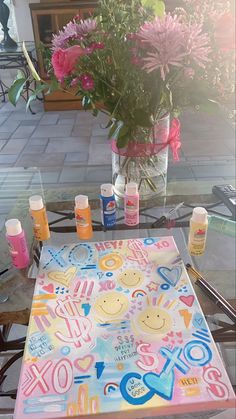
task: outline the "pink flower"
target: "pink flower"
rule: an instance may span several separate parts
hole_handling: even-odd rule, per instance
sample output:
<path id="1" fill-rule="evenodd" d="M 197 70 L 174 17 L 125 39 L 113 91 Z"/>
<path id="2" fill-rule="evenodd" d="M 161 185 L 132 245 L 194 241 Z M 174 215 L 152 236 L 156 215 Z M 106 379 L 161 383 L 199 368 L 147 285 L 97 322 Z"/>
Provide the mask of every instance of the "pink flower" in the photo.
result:
<path id="1" fill-rule="evenodd" d="M 76 22 L 74 20 L 73 22 L 69 22 L 56 36 L 54 33 L 52 41 L 52 46 L 53 50 L 54 50 L 58 48 L 65 48 L 67 45 L 68 40 L 77 38 L 77 28 L 78 26 Z"/>
<path id="2" fill-rule="evenodd" d="M 166 16 L 162 18 L 156 17 L 153 22 L 149 22 L 143 25 L 137 35 L 144 46 L 146 45 L 147 53 L 147 57 L 143 58 L 145 62 L 144 67 L 148 73 L 160 68 L 161 77 L 164 81 L 170 70 L 170 65 L 179 67 L 183 65 L 183 59 L 185 56 L 183 49 L 184 37 L 182 25 L 179 18 L 176 16 L 172 17 L 169 13 Z"/>
<path id="3" fill-rule="evenodd" d="M 55 50 L 52 56 L 52 63 L 54 71 L 55 74 L 57 79 L 61 82 L 63 82 L 64 78 L 72 73 L 78 60 L 81 56 L 85 55 L 87 53 L 80 46 L 76 45 L 64 50 L 60 48 L 59 48 Z"/>
<path id="4" fill-rule="evenodd" d="M 91 76 L 90 74 L 86 73 L 80 76 L 80 77 L 82 88 L 83 90 L 87 90 L 89 91 L 94 89 L 94 80 Z"/>
<path id="5" fill-rule="evenodd" d="M 205 66 L 205 62 L 209 61 L 208 55 L 211 51 L 209 45 L 209 39 L 208 35 L 202 32 L 202 25 L 196 24 L 186 26 L 185 32 L 185 41 L 186 53 L 192 60 L 196 62 L 197 65 L 204 68 Z"/>
<path id="6" fill-rule="evenodd" d="M 138 34 L 142 46 L 146 46 L 147 56 L 143 59 L 145 63 L 143 67 L 149 73 L 155 70 L 159 69 L 162 78 L 164 81 L 172 66 L 177 67 L 184 67 L 192 60 L 201 67 L 204 67 L 205 62 L 209 61 L 208 56 L 210 51 L 209 44 L 209 40 L 207 35 L 202 32 L 202 26 L 197 24 L 187 25 L 181 22 L 181 17 L 173 16 L 169 14 L 162 18 L 156 17 L 154 21 L 146 23 L 142 26 Z"/>
<path id="7" fill-rule="evenodd" d="M 91 32 L 95 30 L 97 26 L 97 23 L 95 19 L 87 18 L 89 19 L 83 20 L 81 19 L 79 24 L 77 26 L 77 34 L 82 36 L 86 36 Z"/>

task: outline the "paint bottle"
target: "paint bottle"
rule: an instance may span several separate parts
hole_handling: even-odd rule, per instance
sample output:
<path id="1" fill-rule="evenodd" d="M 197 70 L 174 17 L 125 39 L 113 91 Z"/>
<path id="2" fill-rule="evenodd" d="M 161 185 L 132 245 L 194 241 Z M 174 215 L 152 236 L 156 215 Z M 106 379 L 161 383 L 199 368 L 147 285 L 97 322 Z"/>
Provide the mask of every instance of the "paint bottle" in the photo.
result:
<path id="1" fill-rule="evenodd" d="M 22 228 L 21 223 L 18 219 L 10 219 L 5 223 L 6 231 L 6 237 L 8 244 L 13 266 L 17 268 L 17 269 L 21 269 L 25 268 L 29 265 L 30 261 L 29 253 L 26 240 L 25 234 Z"/>
<path id="2" fill-rule="evenodd" d="M 188 248 L 190 255 L 195 256 L 199 256 L 203 254 L 205 250 L 207 232 L 208 224 L 208 214 L 205 208 L 199 207 L 195 207 L 193 210 L 192 216 L 190 220 L 190 227 L 188 243 Z"/>
<path id="3" fill-rule="evenodd" d="M 102 184 L 101 187 L 100 204 L 101 202 L 101 215 L 102 223 L 104 227 L 109 228 L 113 227 L 116 223 L 116 204 L 112 184 Z"/>
<path id="4" fill-rule="evenodd" d="M 125 219 L 124 221 L 127 226 L 134 226 L 139 224 L 139 199 L 138 186 L 135 182 L 131 182 L 126 185 L 126 190 L 124 200 L 124 211 Z"/>
<path id="5" fill-rule="evenodd" d="M 50 234 L 47 216 L 46 209 L 44 205 L 42 197 L 39 195 L 35 195 L 29 198 L 30 210 L 30 214 L 33 222 L 33 226 L 34 234 L 35 238 L 40 241 L 45 241 L 49 239 L 50 238 Z"/>
<path id="6" fill-rule="evenodd" d="M 221 216 L 209 215 L 208 218 L 208 222 L 209 230 L 212 230 L 223 234 L 224 235 L 230 236 L 232 237 L 236 237 L 236 222 L 232 220 L 222 217 Z"/>
<path id="7" fill-rule="evenodd" d="M 81 240 L 87 240 L 91 239 L 93 235 L 92 224 L 91 216 L 91 212 L 88 200 L 88 196 L 83 195 L 79 195 L 75 197 L 75 213 L 76 225 L 77 233 L 78 235 Z"/>

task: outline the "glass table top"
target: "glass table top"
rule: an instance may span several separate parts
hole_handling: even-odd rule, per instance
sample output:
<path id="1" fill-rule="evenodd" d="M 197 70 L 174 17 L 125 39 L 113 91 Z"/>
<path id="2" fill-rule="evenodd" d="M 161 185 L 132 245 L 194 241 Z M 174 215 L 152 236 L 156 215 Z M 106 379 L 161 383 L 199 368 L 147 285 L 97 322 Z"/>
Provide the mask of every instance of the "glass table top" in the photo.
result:
<path id="1" fill-rule="evenodd" d="M 5 47 L 1 46 L 0 49 L 0 55 L 8 55 L 21 54 L 22 52 L 22 42 L 18 42 L 16 48 Z M 34 51 L 35 51 L 35 46 L 34 42 L 28 41 L 26 41 L 25 44 L 28 52 L 31 53 Z"/>
<path id="2" fill-rule="evenodd" d="M 75 185 L 63 185 L 52 187 L 42 182 L 40 172 L 37 168 L 16 168 L 14 169 L 0 169 L 0 274 L 0 294 L 8 295 L 8 301 L 0 305 L 0 323 L 10 319 L 14 322 L 24 324 L 28 321 L 34 287 L 34 279 L 37 274 L 37 267 L 34 262 L 29 272 L 17 271 L 10 267 L 10 260 L 6 242 L 4 225 L 6 218 L 19 218 L 26 232 L 29 245 L 33 246 L 33 238 L 32 227 L 28 209 L 28 198 L 34 194 L 42 194 L 45 200 L 51 231 L 51 237 L 47 244 L 56 245 L 78 242 L 73 215 L 74 197 L 79 194 L 85 194 L 89 196 L 94 224 L 94 236 L 92 241 L 101 241 L 117 239 L 156 237 L 173 235 L 184 263 L 189 263 L 202 273 L 203 277 L 234 306 L 236 301 L 235 290 L 235 239 L 209 229 L 208 233 L 206 250 L 203 256 L 193 258 L 188 254 L 187 245 L 189 227 L 188 225 L 193 206 L 203 206 L 217 212 L 230 216 L 230 212 L 212 193 L 212 181 L 187 181 L 169 182 L 166 193 L 149 203 L 150 208 L 145 210 L 141 207 L 140 224 L 137 228 L 126 228 L 123 223 L 123 208 L 118 209 L 118 216 L 120 220 L 116 229 L 104 232 L 100 224 L 99 182 L 93 182 Z M 222 335 L 218 333 L 219 327 L 232 324 L 227 317 L 195 284 L 194 286 L 204 313 L 218 345 L 233 385 L 236 383 L 234 362 L 235 338 L 229 341 Z M 161 228 L 151 228 L 154 221 L 182 202 L 184 203 L 178 210 L 171 215 L 171 222 Z M 36 248 L 36 260 L 40 254 L 40 249 Z"/>

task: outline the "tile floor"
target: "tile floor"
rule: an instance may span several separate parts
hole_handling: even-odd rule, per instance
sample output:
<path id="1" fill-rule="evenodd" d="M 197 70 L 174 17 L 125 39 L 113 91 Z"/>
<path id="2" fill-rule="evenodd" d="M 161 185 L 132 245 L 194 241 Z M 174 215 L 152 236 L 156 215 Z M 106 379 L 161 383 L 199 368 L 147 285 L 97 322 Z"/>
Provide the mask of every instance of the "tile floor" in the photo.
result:
<path id="1" fill-rule="evenodd" d="M 107 142 L 107 131 L 104 127 L 106 122 L 106 117 L 102 113 L 95 119 L 89 112 L 77 111 L 44 112 L 42 103 L 36 101 L 32 107 L 37 114 L 25 113 L 25 105 L 23 101 L 15 108 L 9 103 L 1 103 L 0 108 L 0 167 L 31 167 L 36 166 L 41 168 L 44 180 L 48 185 L 75 184 L 82 182 L 98 180 L 99 182 L 110 181 L 111 177 L 111 152 Z M 182 117 L 182 146 L 179 163 L 173 163 L 170 155 L 168 175 L 169 180 L 182 179 L 205 179 L 226 181 L 235 177 L 235 135 L 233 125 L 222 114 L 212 115 L 201 114 L 188 111 Z M 89 170 L 90 165 L 96 166 L 94 170 Z"/>

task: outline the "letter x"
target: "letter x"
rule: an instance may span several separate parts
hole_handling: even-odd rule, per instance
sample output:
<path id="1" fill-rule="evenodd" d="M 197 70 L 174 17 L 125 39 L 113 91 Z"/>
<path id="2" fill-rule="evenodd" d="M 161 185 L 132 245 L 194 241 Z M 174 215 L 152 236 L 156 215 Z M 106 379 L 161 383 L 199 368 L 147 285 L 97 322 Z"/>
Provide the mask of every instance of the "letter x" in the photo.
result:
<path id="1" fill-rule="evenodd" d="M 65 245 L 57 252 L 52 248 L 48 248 L 48 251 L 52 258 L 51 258 L 49 262 L 47 262 L 43 268 L 45 269 L 50 263 L 54 261 L 61 267 L 65 267 L 66 265 L 66 264 L 62 256 L 61 257 L 61 253 L 64 253 L 64 250 L 68 247 Z"/>
<path id="2" fill-rule="evenodd" d="M 174 348 L 174 350 L 172 351 L 164 347 L 162 347 L 159 352 L 163 357 L 167 358 L 167 360 L 164 366 L 163 371 L 168 375 L 173 368 L 175 367 L 179 369 L 183 374 L 186 374 L 189 370 L 190 368 L 179 358 L 183 350 L 179 347 Z"/>
<path id="3" fill-rule="evenodd" d="M 50 390 L 49 389 L 48 385 L 43 377 L 51 366 L 52 365 L 52 361 L 47 361 L 47 362 L 40 371 L 36 364 L 32 364 L 29 368 L 29 369 L 26 373 L 26 379 L 23 385 L 24 394 L 26 397 L 30 395 L 37 386 L 39 386 L 43 394 Z"/>

